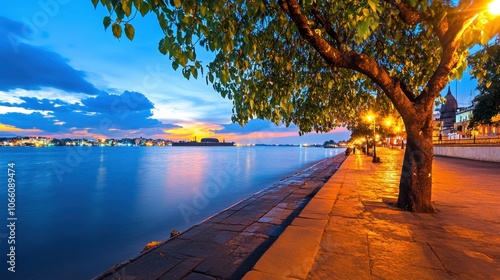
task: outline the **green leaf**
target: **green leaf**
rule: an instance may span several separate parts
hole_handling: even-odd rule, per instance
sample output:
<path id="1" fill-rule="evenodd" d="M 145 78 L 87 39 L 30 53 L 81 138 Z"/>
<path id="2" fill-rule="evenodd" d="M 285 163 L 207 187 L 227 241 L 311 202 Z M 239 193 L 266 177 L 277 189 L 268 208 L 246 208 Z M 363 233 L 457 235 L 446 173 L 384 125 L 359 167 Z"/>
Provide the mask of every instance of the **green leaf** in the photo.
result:
<path id="1" fill-rule="evenodd" d="M 203 17 L 205 17 L 207 10 L 206 6 L 202 5 L 198 7 L 199 9 L 200 15 Z"/>
<path id="2" fill-rule="evenodd" d="M 364 9 L 363 7 L 362 12 L 365 17 L 368 17 L 370 13 L 369 9 L 365 8 Z"/>
<path id="3" fill-rule="evenodd" d="M 116 15 L 118 19 L 122 20 L 123 19 L 125 14 L 121 5 L 117 5 L 114 10 Z"/>
<path id="4" fill-rule="evenodd" d="M 130 24 L 125 24 L 125 33 L 128 39 L 131 41 L 133 40 L 135 33 L 135 31 L 134 27 Z"/>
<path id="5" fill-rule="evenodd" d="M 142 2 L 142 4 L 140 6 L 139 11 L 143 17 L 149 12 L 150 8 L 148 3 L 144 2 Z"/>
<path id="6" fill-rule="evenodd" d="M 172 68 L 175 70 L 177 70 L 179 66 L 179 62 L 178 64 L 177 60 L 173 60 L 172 63 Z"/>
<path id="7" fill-rule="evenodd" d="M 185 67 L 182 71 L 183 76 L 187 79 L 188 79 L 189 81 L 190 77 L 191 72 L 189 71 L 188 71 Z"/>
<path id="8" fill-rule="evenodd" d="M 111 18 L 109 16 L 105 16 L 103 19 L 103 21 L 104 29 L 107 30 L 107 29 L 111 23 Z"/>
<path id="9" fill-rule="evenodd" d="M 192 76 L 193 76 L 196 80 L 198 76 L 198 72 L 196 68 L 194 67 L 192 67 L 190 68 Z"/>
<path id="10" fill-rule="evenodd" d="M 164 16 L 163 15 L 158 13 L 157 18 L 161 28 L 163 29 L 161 30 L 167 30 L 168 28 L 167 22 Z"/>
<path id="11" fill-rule="evenodd" d="M 105 1 L 102 0 L 100 1 L 102 5 L 106 7 L 108 11 L 109 12 L 111 13 L 113 9 L 113 7 L 110 1 L 107 0 Z"/>
<path id="12" fill-rule="evenodd" d="M 210 31 L 208 27 L 204 25 L 200 27 L 201 32 L 206 36 L 204 37 L 208 37 L 210 35 Z"/>
<path id="13" fill-rule="evenodd" d="M 117 23 L 113 23 L 112 28 L 113 35 L 117 38 L 120 38 L 122 34 L 122 29 L 121 25 Z"/>
<path id="14" fill-rule="evenodd" d="M 161 54 L 166 55 L 167 51 L 164 37 L 163 39 L 161 39 L 158 46 L 158 50 L 159 50 Z"/>
<path id="15" fill-rule="evenodd" d="M 98 3 L 99 3 L 99 0 L 92 0 L 92 2 L 94 6 L 94 8 L 96 8 Z"/>
<path id="16" fill-rule="evenodd" d="M 226 69 L 222 69 L 224 70 L 221 70 L 220 75 L 220 79 L 223 84 L 226 84 L 229 80 L 229 74 L 227 70 Z"/>
<path id="17" fill-rule="evenodd" d="M 138 11 L 139 9 L 140 11 L 141 4 L 143 3 L 142 0 L 134 0 L 134 5 Z"/>
<path id="18" fill-rule="evenodd" d="M 179 62 L 181 66 L 185 67 L 188 61 L 188 57 L 187 57 L 186 53 L 183 52 L 178 58 Z"/>
<path id="19" fill-rule="evenodd" d="M 369 34 L 369 23 L 366 21 L 362 21 L 358 23 L 357 28 L 358 34 L 357 34 L 360 39 L 363 40 L 367 38 Z"/>
<path id="20" fill-rule="evenodd" d="M 132 3 L 131 0 L 122 0 L 121 2 L 121 6 L 124 13 L 127 17 L 130 16 L 131 12 L 131 7 Z"/>
<path id="21" fill-rule="evenodd" d="M 376 12 L 377 8 L 377 2 L 374 1 L 376 0 L 368 0 L 368 4 L 373 11 Z"/>

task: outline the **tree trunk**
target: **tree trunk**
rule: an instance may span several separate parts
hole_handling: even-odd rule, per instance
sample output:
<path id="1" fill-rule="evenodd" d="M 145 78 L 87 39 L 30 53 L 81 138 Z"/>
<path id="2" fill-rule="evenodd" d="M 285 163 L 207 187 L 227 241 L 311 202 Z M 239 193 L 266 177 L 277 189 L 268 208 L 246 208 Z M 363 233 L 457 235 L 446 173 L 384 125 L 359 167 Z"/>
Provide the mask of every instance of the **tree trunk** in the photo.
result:
<path id="1" fill-rule="evenodd" d="M 399 188 L 399 193 L 397 207 L 408 211 L 431 213 L 435 211 L 431 204 L 432 178 L 433 145 L 432 140 L 432 110 L 425 112 L 425 118 L 420 110 L 420 113 L 404 120 L 407 132 L 407 141 Z"/>

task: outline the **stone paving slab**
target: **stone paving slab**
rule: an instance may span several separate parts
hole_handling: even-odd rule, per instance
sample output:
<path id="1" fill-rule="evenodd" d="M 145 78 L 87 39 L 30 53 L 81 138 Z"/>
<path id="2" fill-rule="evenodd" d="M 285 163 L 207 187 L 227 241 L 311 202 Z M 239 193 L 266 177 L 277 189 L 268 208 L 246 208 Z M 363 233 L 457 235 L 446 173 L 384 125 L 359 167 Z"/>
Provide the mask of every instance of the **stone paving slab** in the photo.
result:
<path id="1" fill-rule="evenodd" d="M 391 206 L 396 200 L 404 150 L 381 148 L 378 152 L 383 163 L 373 164 L 370 157 L 358 154 L 349 156 L 339 169 L 321 189 L 292 223 L 246 275 L 243 279 L 285 279 L 289 277 L 296 279 L 500 279 L 500 164 L 449 158 L 435 157 L 433 168 L 433 203 L 438 212 L 434 214 L 419 214 L 398 210 Z M 302 255 L 310 269 L 305 273 L 294 273 L 303 263 L 296 255 Z M 316 231 L 311 236 L 299 229 Z M 286 234 L 291 229 L 302 234 Z M 313 265 L 308 265 L 312 254 L 314 259 Z M 304 248 L 299 244 L 308 243 Z"/>
<path id="2" fill-rule="evenodd" d="M 290 225 L 286 229 L 266 252 L 254 267 L 256 271 L 274 275 L 285 278 L 297 278 L 302 279 L 307 276 L 313 264 L 321 239 L 322 228 L 309 227 Z M 282 257 L 276 258 L 277 254 Z M 243 278 L 247 279 L 248 277 Z"/>
<path id="3" fill-rule="evenodd" d="M 328 180 L 335 173 L 346 157 L 342 154 L 320 162 L 303 171 L 297 173 L 250 197 L 197 225 L 179 235 L 144 253 L 135 258 L 113 268 L 96 277 L 95 279 L 234 279 L 240 279 L 254 266 L 257 261 L 269 248 L 279 236 L 293 234 L 297 235 L 307 234 L 307 240 L 315 238 L 321 230 L 321 226 L 312 227 L 308 229 L 289 226 L 316 193 Z M 322 225 L 326 224 L 326 218 L 316 222 Z M 309 270 L 302 269 L 301 276 Z M 312 265 L 313 258 L 311 258 L 308 265 Z M 300 231 L 294 233 L 295 227 Z"/>

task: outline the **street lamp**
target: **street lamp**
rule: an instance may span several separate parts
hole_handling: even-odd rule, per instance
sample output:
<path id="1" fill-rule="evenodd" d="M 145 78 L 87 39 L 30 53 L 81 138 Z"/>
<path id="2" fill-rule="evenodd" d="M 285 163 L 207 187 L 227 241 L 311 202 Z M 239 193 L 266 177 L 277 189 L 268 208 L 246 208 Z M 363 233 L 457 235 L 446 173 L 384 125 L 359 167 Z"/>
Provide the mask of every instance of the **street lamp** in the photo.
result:
<path id="1" fill-rule="evenodd" d="M 391 116 L 389 116 L 385 118 L 384 123 L 387 129 L 387 132 L 390 129 L 394 122 Z M 392 137 L 388 137 L 394 134 L 387 134 L 386 137 L 385 143 L 387 146 L 387 142 L 390 145 L 392 144 Z M 390 140 L 388 141 L 387 141 L 387 137 Z"/>
<path id="2" fill-rule="evenodd" d="M 500 0 L 493 0 L 495 1 L 490 2 L 488 6 L 488 10 L 491 15 L 500 15 Z"/>
<path id="3" fill-rule="evenodd" d="M 378 162 L 376 154 L 376 125 L 375 120 L 376 120 L 375 116 L 370 114 L 370 115 L 367 116 L 367 119 L 369 122 L 373 122 L 373 158 L 372 162 Z"/>

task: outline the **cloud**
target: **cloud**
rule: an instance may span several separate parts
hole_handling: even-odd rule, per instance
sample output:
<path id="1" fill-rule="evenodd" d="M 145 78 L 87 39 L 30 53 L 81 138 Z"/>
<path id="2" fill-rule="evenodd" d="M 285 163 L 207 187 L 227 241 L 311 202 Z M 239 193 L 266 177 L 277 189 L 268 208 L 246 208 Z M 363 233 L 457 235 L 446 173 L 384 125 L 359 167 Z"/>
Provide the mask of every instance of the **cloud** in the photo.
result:
<path id="1" fill-rule="evenodd" d="M 12 107 L 16 107 L 23 108 L 27 110 L 50 111 L 61 111 L 78 110 L 80 106 L 76 104 L 70 104 L 66 102 L 59 99 L 54 100 L 50 100 L 45 98 L 43 99 L 39 99 L 35 97 L 20 97 L 18 98 L 24 102 L 20 103 L 16 103 L 4 102 L 0 101 L 0 106 Z"/>
<path id="2" fill-rule="evenodd" d="M 77 70 L 68 64 L 68 60 L 60 55 L 50 50 L 43 47 L 31 45 L 24 42 L 29 29 L 21 23 L 8 19 L 4 17 L 0 17 L 0 60 L 3 64 L 0 70 L 0 90 L 7 91 L 15 89 L 20 89 L 35 90 L 43 88 L 54 88 L 63 90 L 69 92 L 83 93 L 95 95 L 101 93 L 98 89 L 86 80 L 86 74 L 82 71 Z"/>
<path id="3" fill-rule="evenodd" d="M 181 127 L 173 124 L 166 124 L 152 117 L 153 103 L 147 97 L 140 93 L 126 91 L 120 95 L 112 95 L 104 93 L 96 97 L 91 97 L 81 100 L 81 104 L 71 103 L 60 100 L 39 99 L 35 97 L 19 97 L 23 102 L 15 103 L 0 102 L 0 105 L 37 111 L 30 114 L 16 113 L 12 112 L 0 115 L 1 123 L 20 129 L 39 129 L 46 132 L 63 134 L 75 131 L 87 131 L 94 134 L 117 137 L 135 133 L 147 135 L 162 134 L 164 130 Z"/>
<path id="4" fill-rule="evenodd" d="M 283 126 L 279 126 L 267 120 L 253 119 L 247 123 L 243 128 L 238 123 L 222 124 L 221 125 L 223 128 L 219 130 L 214 130 L 213 132 L 218 134 L 227 133 L 231 133 L 239 135 L 245 135 L 250 134 L 256 132 L 285 132 L 294 131 L 299 132 L 295 125 L 291 125 L 288 127 Z"/>
<path id="5" fill-rule="evenodd" d="M 44 115 L 38 112 L 34 112 L 30 114 L 16 113 L 9 113 L 1 115 L 1 124 L 12 126 L 21 129 L 39 129 L 51 133 L 60 132 L 64 132 L 66 129 L 60 126 L 54 124 L 54 120 L 50 117 Z"/>
<path id="6" fill-rule="evenodd" d="M 126 91 L 120 95 L 116 95 L 102 94 L 94 98 L 89 98 L 82 100 L 83 105 L 85 105 L 87 111 L 92 112 L 105 112 L 110 113 L 123 110 L 134 111 L 134 112 L 138 111 L 149 110 L 154 109 L 154 104 L 145 96 L 142 93 Z"/>

